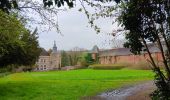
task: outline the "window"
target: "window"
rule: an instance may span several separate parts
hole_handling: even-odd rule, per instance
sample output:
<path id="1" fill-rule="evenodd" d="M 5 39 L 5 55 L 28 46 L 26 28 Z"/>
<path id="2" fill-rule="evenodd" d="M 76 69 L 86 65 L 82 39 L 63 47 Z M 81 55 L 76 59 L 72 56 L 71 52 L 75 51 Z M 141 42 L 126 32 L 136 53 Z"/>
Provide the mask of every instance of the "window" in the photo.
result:
<path id="1" fill-rule="evenodd" d="M 44 61 L 45 62 L 46 62 L 45 58 Z"/>
<path id="2" fill-rule="evenodd" d="M 44 70 L 46 70 L 46 65 L 44 65 Z"/>
<path id="3" fill-rule="evenodd" d="M 41 62 L 43 62 L 43 59 L 41 59 Z"/>

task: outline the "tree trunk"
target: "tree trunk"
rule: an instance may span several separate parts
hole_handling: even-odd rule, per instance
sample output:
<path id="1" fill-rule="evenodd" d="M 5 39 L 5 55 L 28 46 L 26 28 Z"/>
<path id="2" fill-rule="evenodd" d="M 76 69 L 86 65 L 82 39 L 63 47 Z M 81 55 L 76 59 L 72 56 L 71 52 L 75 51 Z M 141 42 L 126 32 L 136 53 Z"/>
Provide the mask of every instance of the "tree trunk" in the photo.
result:
<path id="1" fill-rule="evenodd" d="M 144 38 L 142 38 L 142 42 L 144 43 L 144 47 L 145 46 L 148 53 L 149 57 L 151 61 L 151 65 L 152 64 L 154 68 L 158 68 L 157 67 L 154 60 L 153 61 L 153 57 L 152 57 L 148 47 L 146 41 L 145 42 Z"/>
<path id="2" fill-rule="evenodd" d="M 166 71 L 169 81 L 170 79 L 170 69 L 169 69 L 167 61 L 165 57 L 162 45 L 159 37 L 158 38 L 158 42 L 157 40 L 158 44 L 159 48 L 160 46 L 161 53 L 163 60 L 163 61 Z"/>
<path id="3" fill-rule="evenodd" d="M 167 61 L 165 57 L 164 52 L 160 39 L 159 34 L 156 29 L 156 26 L 153 19 L 152 18 L 152 23 L 154 27 L 155 31 L 155 35 L 157 36 L 157 42 L 159 47 L 161 51 L 161 53 L 163 60 L 164 65 L 167 75 L 167 76 L 170 81 L 170 69 L 169 69 Z"/>
<path id="4" fill-rule="evenodd" d="M 154 68 L 154 70 L 158 72 L 160 77 L 164 83 L 166 78 L 164 75 L 160 70 L 160 69 L 155 63 L 155 61 L 154 61 L 149 49 L 147 44 L 145 40 L 144 39 L 143 37 L 142 39 L 143 44 L 144 42 L 144 46 L 145 46 L 147 51 L 149 55 L 149 57 L 151 61 L 151 63 Z"/>
<path id="5" fill-rule="evenodd" d="M 167 47 L 168 53 L 169 54 L 170 54 L 170 47 L 166 37 L 164 31 L 163 24 L 161 24 L 162 31 L 163 29 L 162 35 L 164 39 L 166 47 Z M 169 57 L 169 55 L 167 56 Z"/>

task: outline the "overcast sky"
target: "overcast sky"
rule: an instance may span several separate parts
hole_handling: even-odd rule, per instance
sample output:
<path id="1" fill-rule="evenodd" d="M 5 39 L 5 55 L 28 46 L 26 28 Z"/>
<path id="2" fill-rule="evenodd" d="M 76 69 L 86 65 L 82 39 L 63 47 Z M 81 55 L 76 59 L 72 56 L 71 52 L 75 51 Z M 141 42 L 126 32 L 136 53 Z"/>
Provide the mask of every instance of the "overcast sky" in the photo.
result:
<path id="1" fill-rule="evenodd" d="M 96 32 L 91 28 L 90 28 L 86 17 L 84 13 L 78 11 L 78 7 L 74 7 L 76 8 L 72 8 L 72 9 L 65 12 L 59 13 L 59 14 L 58 18 L 61 31 L 63 35 L 63 36 L 55 31 L 56 30 L 52 30 L 47 33 L 48 32 L 39 32 L 39 40 L 38 38 L 41 47 L 45 48 L 47 50 L 51 48 L 52 48 L 54 41 L 56 41 L 56 44 L 59 50 L 69 50 L 75 47 L 78 47 L 88 49 L 92 49 L 93 46 L 96 45 L 100 48 L 111 48 L 112 45 L 110 44 L 109 40 L 113 39 L 112 38 L 112 37 L 106 34 L 112 32 L 113 29 L 117 27 L 113 25 L 112 24 L 112 19 L 102 19 L 99 21 L 98 22 L 99 24 L 97 25 L 101 26 L 103 33 L 96 34 Z"/>

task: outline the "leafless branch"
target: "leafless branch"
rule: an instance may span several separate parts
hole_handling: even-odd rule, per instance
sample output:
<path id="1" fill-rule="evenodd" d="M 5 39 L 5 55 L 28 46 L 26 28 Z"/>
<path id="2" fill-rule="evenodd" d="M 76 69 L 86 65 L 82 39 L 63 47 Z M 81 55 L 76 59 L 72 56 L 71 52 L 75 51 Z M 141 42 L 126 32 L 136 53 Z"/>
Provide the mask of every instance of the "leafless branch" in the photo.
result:
<path id="1" fill-rule="evenodd" d="M 31 27 L 34 24 L 38 24 L 40 26 L 48 26 L 48 28 L 43 28 L 43 29 L 41 28 L 42 31 L 48 31 L 52 29 L 56 29 L 58 33 L 62 34 L 61 33 L 61 32 L 59 28 L 58 17 L 58 13 L 62 11 L 67 11 L 67 9 L 66 8 L 62 8 L 60 9 L 56 7 L 47 7 L 45 8 L 43 4 L 44 3 L 37 0 L 33 0 L 25 1 L 19 0 L 18 2 L 19 6 L 18 4 L 19 8 L 18 6 L 19 11 L 16 13 L 19 13 L 19 15 L 27 20 Z M 15 10 L 14 12 L 16 12 Z"/>

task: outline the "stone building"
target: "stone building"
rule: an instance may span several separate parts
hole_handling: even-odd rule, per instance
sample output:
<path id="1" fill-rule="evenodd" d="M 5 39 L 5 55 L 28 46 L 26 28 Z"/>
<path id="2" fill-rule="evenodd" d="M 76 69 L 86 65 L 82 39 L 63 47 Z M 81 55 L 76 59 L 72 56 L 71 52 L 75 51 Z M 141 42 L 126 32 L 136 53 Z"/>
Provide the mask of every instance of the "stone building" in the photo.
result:
<path id="1" fill-rule="evenodd" d="M 54 45 L 51 53 L 49 53 L 43 48 L 42 47 L 42 52 L 40 54 L 39 58 L 36 63 L 36 67 L 35 70 L 37 71 L 52 70 L 56 70 L 60 68 L 61 64 L 61 57 L 60 53 L 57 49 L 56 43 L 54 41 Z"/>

